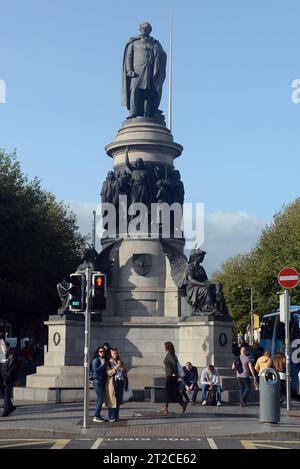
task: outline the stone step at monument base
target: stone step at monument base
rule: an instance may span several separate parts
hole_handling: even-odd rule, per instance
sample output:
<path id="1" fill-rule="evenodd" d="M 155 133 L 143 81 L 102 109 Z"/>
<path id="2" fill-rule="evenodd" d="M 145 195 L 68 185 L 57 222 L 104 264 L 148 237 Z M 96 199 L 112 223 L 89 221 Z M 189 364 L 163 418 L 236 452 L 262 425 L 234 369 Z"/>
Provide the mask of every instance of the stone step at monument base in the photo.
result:
<path id="1" fill-rule="evenodd" d="M 79 376 L 65 376 L 43 375 L 32 375 L 28 376 L 26 382 L 26 386 L 33 388 L 37 388 L 60 387 L 79 387 L 83 386 L 84 379 L 83 377 L 83 373 Z"/>
<path id="2" fill-rule="evenodd" d="M 61 387 L 79 387 L 83 386 L 84 378 L 83 367 L 79 366 L 41 366 L 37 368 L 37 373 L 27 376 L 26 382 L 26 386 L 30 388 L 36 388 Z"/>
<path id="3" fill-rule="evenodd" d="M 236 377 L 236 371 L 230 368 L 226 367 L 217 367 L 217 368 L 219 372 L 220 376 L 229 377 Z"/>
<path id="4" fill-rule="evenodd" d="M 239 403 L 240 401 L 240 397 L 239 390 L 224 390 L 222 393 L 222 401 L 228 403 Z M 247 403 L 248 402 L 258 403 L 259 401 L 259 391 L 258 391 L 251 389 L 251 390 L 247 399 Z"/>
<path id="5" fill-rule="evenodd" d="M 16 400 L 30 401 L 39 402 L 43 402 L 56 403 L 56 390 L 50 390 L 47 388 L 15 387 L 13 391 L 13 398 Z M 83 390 L 61 390 L 61 403 L 74 402 L 83 402 Z M 90 403 L 91 402 L 95 401 L 95 393 L 92 389 L 89 392 Z"/>
<path id="6" fill-rule="evenodd" d="M 43 365 L 45 366 L 37 366 L 35 375 L 46 375 L 65 376 L 82 376 L 83 378 L 83 366 L 49 366 Z"/>

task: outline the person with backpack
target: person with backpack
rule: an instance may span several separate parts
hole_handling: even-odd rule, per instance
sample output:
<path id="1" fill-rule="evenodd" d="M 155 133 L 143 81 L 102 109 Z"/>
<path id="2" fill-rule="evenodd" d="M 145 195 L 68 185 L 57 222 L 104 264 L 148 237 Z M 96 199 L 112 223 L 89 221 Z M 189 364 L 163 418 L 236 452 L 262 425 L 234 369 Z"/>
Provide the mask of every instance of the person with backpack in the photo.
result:
<path id="1" fill-rule="evenodd" d="M 202 406 L 208 405 L 207 398 L 207 392 L 210 391 L 216 395 L 217 406 L 221 406 L 221 388 L 219 372 L 213 365 L 209 365 L 206 369 L 203 370 L 201 375 L 202 397 Z"/>
<path id="2" fill-rule="evenodd" d="M 237 378 L 239 386 L 240 392 L 240 407 L 247 407 L 247 398 L 250 392 L 250 371 L 254 379 L 255 383 L 257 387 L 257 382 L 254 368 L 249 358 L 246 354 L 246 348 L 241 346 L 240 355 L 235 360 L 232 365 L 232 369 L 235 369 L 237 374 Z"/>
<path id="3" fill-rule="evenodd" d="M 4 350 L 5 357 L 1 364 L 1 392 L 4 398 L 4 407 L 2 417 L 6 417 L 10 415 L 16 408 L 12 403 L 11 398 L 12 390 L 17 377 L 19 366 L 19 362 L 16 354 L 10 346 L 9 342 L 5 342 Z"/>

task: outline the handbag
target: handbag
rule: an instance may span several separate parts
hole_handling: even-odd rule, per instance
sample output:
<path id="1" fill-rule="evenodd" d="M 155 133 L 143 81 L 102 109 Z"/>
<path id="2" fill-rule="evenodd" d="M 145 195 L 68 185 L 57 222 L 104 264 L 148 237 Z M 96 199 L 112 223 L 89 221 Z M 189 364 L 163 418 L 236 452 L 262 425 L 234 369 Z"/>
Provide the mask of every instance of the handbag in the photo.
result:
<path id="1" fill-rule="evenodd" d="M 128 384 L 127 391 L 124 387 L 123 392 L 123 399 L 122 397 L 123 402 L 130 400 L 133 396 L 133 392 L 129 385 Z"/>
<path id="2" fill-rule="evenodd" d="M 234 366 L 236 371 L 240 374 L 243 373 L 243 366 L 241 361 L 239 357 L 234 361 Z"/>
<path id="3" fill-rule="evenodd" d="M 183 378 L 184 376 L 184 371 L 179 361 L 177 361 L 177 373 L 178 377 Z"/>

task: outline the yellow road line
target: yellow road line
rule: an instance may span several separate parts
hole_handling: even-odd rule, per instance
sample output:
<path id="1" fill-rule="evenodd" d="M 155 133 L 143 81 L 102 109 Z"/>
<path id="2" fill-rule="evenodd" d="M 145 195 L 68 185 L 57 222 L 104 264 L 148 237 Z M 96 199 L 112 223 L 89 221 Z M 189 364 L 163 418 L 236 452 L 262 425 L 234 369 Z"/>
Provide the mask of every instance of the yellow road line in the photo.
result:
<path id="1" fill-rule="evenodd" d="M 62 449 L 72 440 L 68 439 L 57 439 L 59 440 L 51 439 L 15 439 L 11 438 L 13 439 L 0 439 L 0 442 L 5 442 L 14 441 L 18 443 L 3 444 L 0 443 L 0 449 L 3 448 L 22 446 L 30 446 L 40 444 L 48 444 L 55 443 L 48 449 Z"/>
<path id="2" fill-rule="evenodd" d="M 296 444 L 300 446 L 300 441 L 287 441 L 267 440 L 240 440 L 240 443 L 247 449 L 255 449 L 265 447 L 265 448 L 280 449 L 290 449 L 285 446 L 274 445 L 276 444 L 274 443 L 285 444 Z"/>
<path id="3" fill-rule="evenodd" d="M 56 440 L 56 443 L 49 449 L 62 449 L 72 440 L 68 439 L 58 439 L 60 440 Z"/>
<path id="4" fill-rule="evenodd" d="M 51 443 L 54 441 L 52 440 L 34 440 L 36 441 L 26 442 L 27 441 L 25 440 L 22 441 L 26 441 L 23 443 L 19 442 L 15 444 L 0 445 L 0 449 L 3 448 L 13 447 L 22 446 L 30 446 L 40 444 L 44 444 Z"/>

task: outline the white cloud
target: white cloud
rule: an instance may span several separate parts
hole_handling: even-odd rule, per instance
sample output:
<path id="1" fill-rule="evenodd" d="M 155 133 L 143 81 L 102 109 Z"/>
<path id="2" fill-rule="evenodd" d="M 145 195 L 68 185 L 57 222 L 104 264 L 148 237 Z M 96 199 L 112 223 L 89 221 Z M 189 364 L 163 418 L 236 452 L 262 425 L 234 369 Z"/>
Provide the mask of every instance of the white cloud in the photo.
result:
<path id="1" fill-rule="evenodd" d="M 68 203 L 71 209 L 75 214 L 77 218 L 77 222 L 80 232 L 84 235 L 88 235 L 88 234 L 92 235 L 93 217 L 93 210 L 96 210 L 98 204 L 92 203 L 86 203 L 75 201 L 70 201 L 66 203 Z M 99 250 L 100 248 L 100 240 L 98 243 L 96 239 L 96 249 Z"/>
<path id="2" fill-rule="evenodd" d="M 219 268 L 222 263 L 229 257 L 239 253 L 243 253 L 247 252 L 254 247 L 266 222 L 256 217 L 250 215 L 244 212 L 235 212 L 231 213 L 225 212 L 217 212 L 207 216 L 205 220 L 205 237 L 204 248 L 207 253 L 205 261 L 205 267 L 209 275 L 214 271 Z"/>

